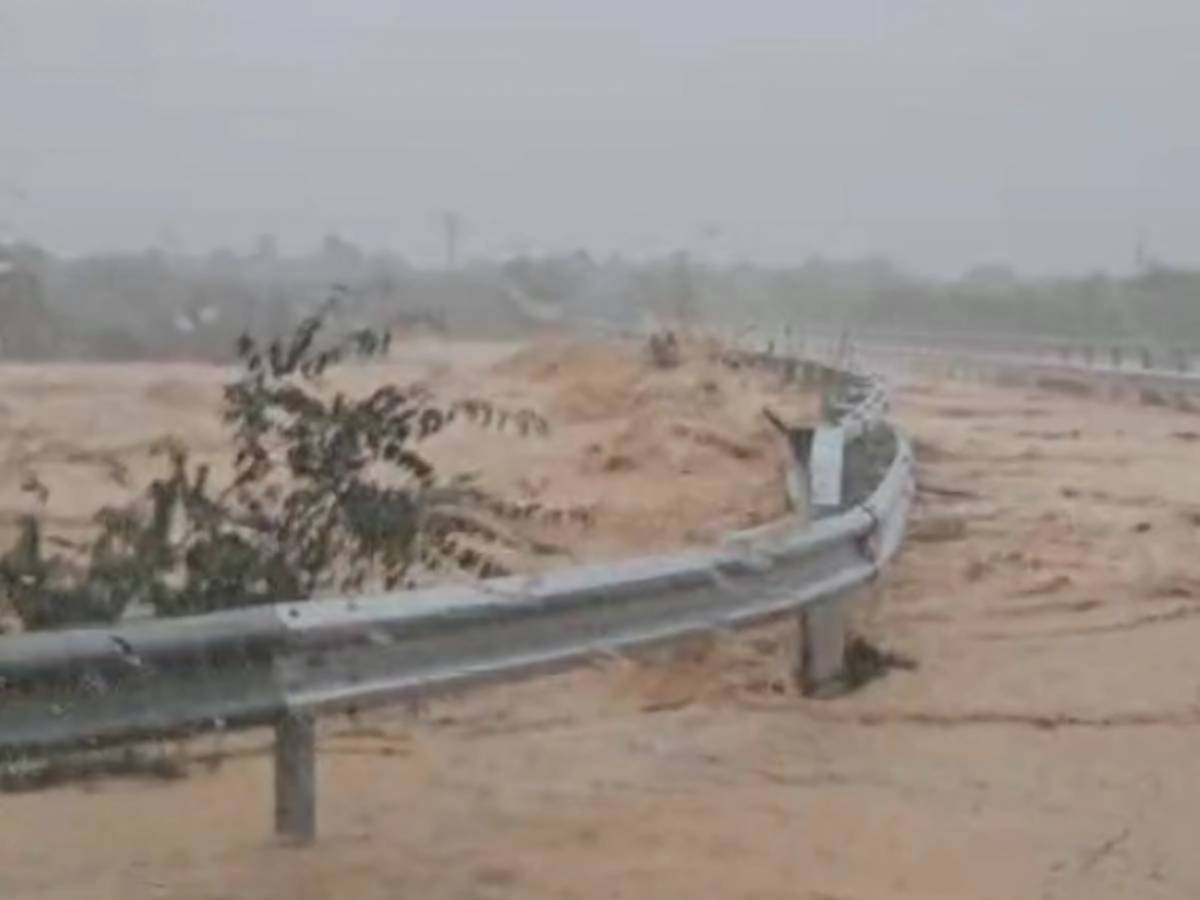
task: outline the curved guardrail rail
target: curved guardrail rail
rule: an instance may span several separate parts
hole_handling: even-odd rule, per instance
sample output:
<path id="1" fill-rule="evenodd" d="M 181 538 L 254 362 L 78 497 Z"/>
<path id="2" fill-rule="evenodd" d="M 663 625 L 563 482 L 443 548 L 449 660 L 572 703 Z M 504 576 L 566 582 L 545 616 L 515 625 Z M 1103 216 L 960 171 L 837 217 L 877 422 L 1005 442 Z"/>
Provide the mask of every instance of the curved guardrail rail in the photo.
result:
<path id="1" fill-rule="evenodd" d="M 984 357 L 1090 367 L 1101 366 L 1129 372 L 1134 370 L 1185 373 L 1200 371 L 1200 343 L 1179 341 L 1165 342 L 1151 338 L 1123 337 L 1073 337 L 998 332 L 985 329 L 972 333 L 903 331 L 873 328 L 865 325 L 848 325 L 840 331 L 815 332 L 807 329 L 803 334 L 787 334 L 794 343 L 788 351 L 801 353 L 814 347 L 832 348 L 842 345 L 899 350 L 943 356 Z"/>
<path id="2" fill-rule="evenodd" d="M 1179 346 L 1168 348 L 1100 341 L 1067 343 L 1060 340 L 1027 338 L 1022 345 L 1014 337 L 990 342 L 987 335 L 976 336 L 974 343 L 961 335 L 952 341 L 933 335 L 906 334 L 886 336 L 848 334 L 838 338 L 808 336 L 800 344 L 813 356 L 833 359 L 846 352 L 865 359 L 872 365 L 895 361 L 904 365 L 932 362 L 954 374 L 1000 375 L 1031 380 L 1058 378 L 1074 379 L 1119 390 L 1139 391 L 1173 405 L 1192 408 L 1195 394 L 1200 394 L 1200 350 Z"/>
<path id="3" fill-rule="evenodd" d="M 799 612 L 803 628 L 801 673 L 806 690 L 822 693 L 842 676 L 846 634 L 844 599 L 874 579 L 900 546 L 914 489 L 912 455 L 907 439 L 884 420 L 888 396 L 879 380 L 762 354 L 742 354 L 745 364 L 786 367 L 799 377 L 828 384 L 827 423 L 814 433 L 789 428 L 796 464 L 792 516 L 768 525 L 730 535 L 719 547 L 556 571 L 536 578 L 508 577 L 466 587 L 443 587 L 381 596 L 309 601 L 195 617 L 0 638 L 0 758 L 94 747 L 164 736 L 269 725 L 276 727 L 276 827 L 283 835 L 310 840 L 315 833 L 314 715 L 391 703 L 401 698 L 565 666 L 593 656 Z M 808 509 L 809 468 L 814 486 L 823 478 L 837 509 L 814 507 L 825 516 L 812 521 Z M 838 452 L 828 460 L 817 455 L 823 434 Z M 861 447 L 857 465 L 843 466 Z"/>

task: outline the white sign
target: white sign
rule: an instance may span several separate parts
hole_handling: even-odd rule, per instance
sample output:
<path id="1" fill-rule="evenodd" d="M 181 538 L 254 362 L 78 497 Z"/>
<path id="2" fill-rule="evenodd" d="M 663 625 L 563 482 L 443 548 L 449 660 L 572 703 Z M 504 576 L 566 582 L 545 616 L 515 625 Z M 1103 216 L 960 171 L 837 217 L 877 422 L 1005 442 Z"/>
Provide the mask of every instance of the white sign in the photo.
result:
<path id="1" fill-rule="evenodd" d="M 810 478 L 812 503 L 818 507 L 840 507 L 842 500 L 842 481 L 845 434 L 841 427 L 829 426 L 820 426 L 815 430 L 810 455 Z"/>

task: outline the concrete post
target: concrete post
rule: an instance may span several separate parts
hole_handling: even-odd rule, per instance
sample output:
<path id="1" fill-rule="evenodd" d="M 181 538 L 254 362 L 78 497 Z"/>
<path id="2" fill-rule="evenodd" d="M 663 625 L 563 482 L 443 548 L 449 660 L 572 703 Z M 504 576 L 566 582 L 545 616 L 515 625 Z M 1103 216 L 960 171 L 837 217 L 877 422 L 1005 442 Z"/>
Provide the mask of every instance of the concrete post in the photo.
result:
<path id="1" fill-rule="evenodd" d="M 800 612 L 800 649 L 797 674 L 801 690 L 805 695 L 813 697 L 829 697 L 837 695 L 844 689 L 845 661 L 847 638 L 847 611 L 844 603 L 837 599 L 805 607 Z"/>
<path id="2" fill-rule="evenodd" d="M 278 836 L 303 844 L 311 843 L 316 837 L 316 771 L 315 721 L 310 713 L 292 713 L 281 718 L 275 726 L 275 827 Z"/>

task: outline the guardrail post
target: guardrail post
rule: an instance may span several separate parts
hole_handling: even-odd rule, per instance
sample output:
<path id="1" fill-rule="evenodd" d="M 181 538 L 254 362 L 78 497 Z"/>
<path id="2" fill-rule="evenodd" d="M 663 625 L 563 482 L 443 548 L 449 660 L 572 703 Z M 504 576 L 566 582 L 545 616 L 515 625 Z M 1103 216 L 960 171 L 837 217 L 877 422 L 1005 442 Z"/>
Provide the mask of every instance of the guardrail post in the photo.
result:
<path id="1" fill-rule="evenodd" d="M 788 429 L 788 437 L 794 464 L 787 467 L 785 483 L 792 514 L 805 526 L 811 523 L 812 517 L 811 467 L 810 458 L 815 429 L 802 427 Z"/>
<path id="2" fill-rule="evenodd" d="M 843 685 L 847 632 L 846 611 L 845 604 L 838 599 L 805 607 L 800 612 L 800 658 L 798 662 L 798 676 L 801 690 L 805 695 L 813 697 L 829 697 L 841 692 Z"/>
<path id="3" fill-rule="evenodd" d="M 311 713 L 295 712 L 284 716 L 277 721 L 275 728 L 274 774 L 275 778 L 275 825 L 277 835 L 299 843 L 311 843 L 316 837 L 316 746 L 315 721 Z"/>
<path id="4" fill-rule="evenodd" d="M 843 501 L 843 488 L 845 457 L 845 430 L 839 425 L 821 425 L 813 431 L 809 446 L 807 459 L 808 495 L 813 511 L 822 515 L 829 515 L 840 511 Z"/>

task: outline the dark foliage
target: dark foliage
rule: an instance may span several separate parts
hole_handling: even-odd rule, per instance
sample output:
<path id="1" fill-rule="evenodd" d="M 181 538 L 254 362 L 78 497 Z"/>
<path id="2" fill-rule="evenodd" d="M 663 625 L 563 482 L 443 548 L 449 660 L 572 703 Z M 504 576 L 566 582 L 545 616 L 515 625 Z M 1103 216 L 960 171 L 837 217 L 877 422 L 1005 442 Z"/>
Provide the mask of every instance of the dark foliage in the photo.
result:
<path id="1" fill-rule="evenodd" d="M 651 363 L 657 368 L 668 369 L 677 367 L 681 361 L 681 354 L 679 344 L 673 332 L 669 331 L 662 331 L 651 334 L 647 344 L 647 349 Z"/>
<path id="2" fill-rule="evenodd" d="M 322 375 L 347 359 L 371 360 L 388 353 L 389 334 L 364 329 L 325 344 L 321 343 L 328 308 L 302 321 L 290 338 L 263 345 L 246 335 L 238 342 L 241 375 L 225 388 L 223 417 L 234 438 L 234 474 L 230 484 L 214 493 L 207 465 L 190 465 L 186 447 L 164 444 L 167 470 L 138 502 L 98 513 L 99 534 L 76 565 L 44 554 L 40 526 L 32 516 L 24 522 L 21 541 L 0 560 L 0 580 L 28 629 L 116 619 L 134 602 L 150 605 L 160 615 L 178 615 L 310 597 L 323 592 L 408 587 L 439 573 L 461 570 L 484 578 L 505 573 L 504 552 L 540 546 L 519 534 L 518 521 L 580 514 L 509 502 L 490 494 L 464 476 L 444 477 L 422 449 L 423 442 L 459 422 L 522 436 L 545 435 L 548 423 L 534 411 L 501 409 L 479 398 L 443 403 L 422 385 L 383 385 L 361 399 L 330 391 Z"/>

